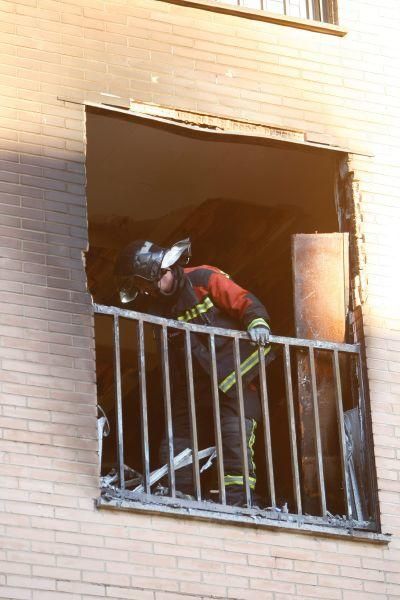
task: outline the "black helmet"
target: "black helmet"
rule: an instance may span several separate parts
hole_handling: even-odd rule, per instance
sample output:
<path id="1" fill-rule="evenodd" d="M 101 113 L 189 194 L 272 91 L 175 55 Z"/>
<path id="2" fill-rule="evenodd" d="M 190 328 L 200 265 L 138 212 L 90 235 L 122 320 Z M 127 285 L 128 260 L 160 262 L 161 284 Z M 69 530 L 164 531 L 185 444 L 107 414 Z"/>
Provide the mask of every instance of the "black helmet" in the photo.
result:
<path id="1" fill-rule="evenodd" d="M 117 259 L 115 267 L 115 273 L 118 280 L 118 284 L 121 303 L 127 303 L 135 299 L 139 292 L 148 293 L 154 292 L 158 287 L 158 283 L 163 274 L 163 271 L 177 264 L 186 264 L 190 257 L 190 240 L 188 238 L 178 242 L 169 248 L 164 248 L 157 245 L 150 241 L 137 240 L 131 243 L 122 250 Z"/>

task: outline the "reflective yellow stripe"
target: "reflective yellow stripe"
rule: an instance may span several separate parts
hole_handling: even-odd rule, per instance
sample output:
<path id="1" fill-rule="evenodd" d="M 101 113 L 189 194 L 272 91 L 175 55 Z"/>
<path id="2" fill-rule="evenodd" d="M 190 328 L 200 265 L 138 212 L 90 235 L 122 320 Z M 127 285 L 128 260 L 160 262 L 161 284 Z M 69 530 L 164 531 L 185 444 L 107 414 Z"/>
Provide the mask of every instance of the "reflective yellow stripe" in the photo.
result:
<path id="1" fill-rule="evenodd" d="M 204 298 L 203 303 L 199 303 L 187 310 L 181 315 L 177 317 L 177 320 L 186 322 L 196 318 L 197 317 L 211 309 L 214 305 L 209 296 Z"/>
<path id="2" fill-rule="evenodd" d="M 255 433 L 257 425 L 257 423 L 254 418 L 253 420 L 252 418 L 252 429 L 251 434 L 248 441 L 248 445 L 250 452 L 250 458 L 253 471 L 257 470 L 256 469 L 256 466 L 254 460 L 254 445 L 256 437 Z"/>
<path id="3" fill-rule="evenodd" d="M 250 323 L 247 328 L 247 330 L 249 330 L 257 326 L 263 326 L 268 328 L 269 330 L 269 326 L 267 322 L 262 318 L 257 318 L 250 322 Z"/>
<path id="4" fill-rule="evenodd" d="M 225 475 L 224 478 L 224 483 L 225 487 L 227 486 L 234 485 L 238 485 L 243 486 L 244 482 L 244 480 L 243 476 L 239 475 Z M 256 479 L 252 477 L 249 477 L 249 485 L 251 489 L 254 489 L 256 484 Z"/>
<path id="5" fill-rule="evenodd" d="M 258 363 L 258 349 L 254 352 L 241 363 L 240 367 L 240 371 L 242 376 L 244 375 L 252 368 Z M 219 389 L 223 392 L 228 391 L 236 382 L 236 374 L 233 370 L 219 385 Z M 271 351 L 271 346 L 269 346 L 264 348 L 264 355 L 266 355 Z"/>

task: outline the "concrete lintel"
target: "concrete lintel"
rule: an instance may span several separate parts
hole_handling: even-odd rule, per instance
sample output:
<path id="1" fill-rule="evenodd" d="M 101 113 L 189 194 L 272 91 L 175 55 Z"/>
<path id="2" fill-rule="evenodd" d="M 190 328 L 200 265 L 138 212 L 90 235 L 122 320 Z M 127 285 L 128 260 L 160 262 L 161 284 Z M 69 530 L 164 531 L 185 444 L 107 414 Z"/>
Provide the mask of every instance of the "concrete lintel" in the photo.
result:
<path id="1" fill-rule="evenodd" d="M 263 123 L 230 118 L 222 115 L 183 110 L 172 107 L 115 97 L 107 99 L 99 92 L 97 101 L 67 97 L 58 97 L 59 101 L 80 105 L 90 109 L 110 111 L 130 117 L 161 124 L 159 126 L 172 126 L 185 130 L 189 133 L 202 132 L 208 135 L 214 135 L 258 141 L 262 140 L 269 145 L 285 146 L 310 151 L 320 150 L 345 154 L 359 155 L 371 158 L 372 154 L 365 151 L 340 146 L 332 143 L 331 136 L 327 135 L 324 142 L 320 135 L 318 141 L 313 141 L 313 134 L 299 130 L 280 127 Z"/>

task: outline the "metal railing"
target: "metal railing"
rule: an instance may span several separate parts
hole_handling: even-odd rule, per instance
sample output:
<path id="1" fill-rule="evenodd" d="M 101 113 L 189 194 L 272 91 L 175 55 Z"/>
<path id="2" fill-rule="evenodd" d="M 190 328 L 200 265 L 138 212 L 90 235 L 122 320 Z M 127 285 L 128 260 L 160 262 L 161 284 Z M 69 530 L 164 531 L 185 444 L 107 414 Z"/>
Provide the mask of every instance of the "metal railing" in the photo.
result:
<path id="1" fill-rule="evenodd" d="M 268 381 L 264 349 L 258 348 L 258 371 L 262 413 L 263 442 L 268 508 L 260 512 L 259 507 L 252 507 L 246 442 L 245 415 L 239 341 L 249 339 L 245 332 L 198 325 L 162 318 L 139 312 L 95 304 L 93 312 L 113 318 L 113 340 L 117 460 L 116 486 L 113 491 L 118 497 L 128 500 L 158 502 L 240 514 L 262 513 L 268 518 L 281 511 L 277 505 L 274 453 L 271 437 Z M 357 509 L 356 487 L 353 473 L 349 467 L 348 439 L 343 403 L 343 387 L 341 371 L 341 356 L 352 356 L 358 391 L 358 410 L 362 423 L 363 452 L 368 453 L 365 441 L 365 399 L 362 360 L 360 345 L 284 337 L 271 335 L 270 341 L 273 346 L 281 349 L 289 433 L 293 499 L 291 516 L 300 516 L 310 522 L 320 522 L 353 527 L 357 521 L 360 528 L 374 529 L 373 517 L 360 519 Z M 245 494 L 248 508 L 228 506 L 225 492 L 223 454 L 223 435 L 221 430 L 220 403 L 217 375 L 216 336 L 231 338 L 234 355 L 242 462 Z M 121 379 L 120 318 L 136 322 L 137 371 L 140 414 L 142 467 L 139 484 L 132 490 L 127 487 L 124 460 L 123 399 Z M 336 519 L 329 511 L 327 503 L 316 370 L 316 354 L 321 351 L 330 355 L 336 402 L 337 430 L 342 482 L 339 482 L 346 514 Z M 208 336 L 215 444 L 215 457 L 218 486 L 218 502 L 211 502 L 203 498 L 201 486 L 201 460 L 211 455 L 213 448 L 199 451 L 191 337 L 194 333 Z M 303 511 L 301 475 L 299 467 L 298 419 L 295 387 L 293 383 L 293 351 L 307 352 L 312 403 L 313 427 L 310 433 L 314 437 L 317 481 L 320 510 L 318 515 L 306 516 Z M 149 439 L 148 394 L 146 378 L 146 353 L 144 327 L 147 324 L 160 330 L 163 400 L 168 459 L 161 471 L 151 472 Z M 184 335 L 185 366 L 191 436 L 191 449 L 175 457 L 170 371 L 168 336 L 170 330 L 180 330 Z M 176 469 L 192 463 L 195 501 L 178 498 L 175 479 Z M 165 474 L 168 479 L 169 498 L 155 498 L 151 487 Z"/>
<path id="2" fill-rule="evenodd" d="M 216 0 L 225 4 L 229 4 L 293 17 L 329 23 L 333 24 L 337 24 L 336 7 L 336 0 Z"/>

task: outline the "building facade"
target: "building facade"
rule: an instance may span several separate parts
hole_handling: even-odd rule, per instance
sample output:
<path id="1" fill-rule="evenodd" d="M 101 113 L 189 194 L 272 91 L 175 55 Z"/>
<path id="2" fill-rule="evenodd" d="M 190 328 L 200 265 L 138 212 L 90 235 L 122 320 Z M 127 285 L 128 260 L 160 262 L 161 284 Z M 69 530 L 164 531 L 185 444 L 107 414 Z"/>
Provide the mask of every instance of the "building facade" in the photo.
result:
<path id="1" fill-rule="evenodd" d="M 244 7 L 223 9 L 207 1 L 115 0 L 2 0 L 0 4 L 1 98 L 0 116 L 1 164 L 1 275 L 0 382 L 1 386 L 0 585 L 3 600 L 87 600 L 97 598 L 167 600 L 226 598 L 237 600 L 288 600 L 292 599 L 385 600 L 400 597 L 400 407 L 399 221 L 400 81 L 397 63 L 400 17 L 395 0 L 338 0 L 337 25 L 317 24 L 301 16 L 286 18 Z M 85 165 L 86 159 L 86 112 L 89 105 L 124 111 L 131 100 L 134 111 L 167 119 L 191 113 L 194 124 L 224 122 L 239 133 L 245 125 L 270 137 L 279 136 L 348 155 L 346 165 L 357 190 L 355 229 L 360 258 L 358 286 L 362 308 L 380 519 L 379 531 L 369 537 L 346 532 L 278 528 L 209 521 L 190 517 L 96 507 L 99 484 L 93 308 L 87 285 L 84 255 L 88 247 Z"/>

